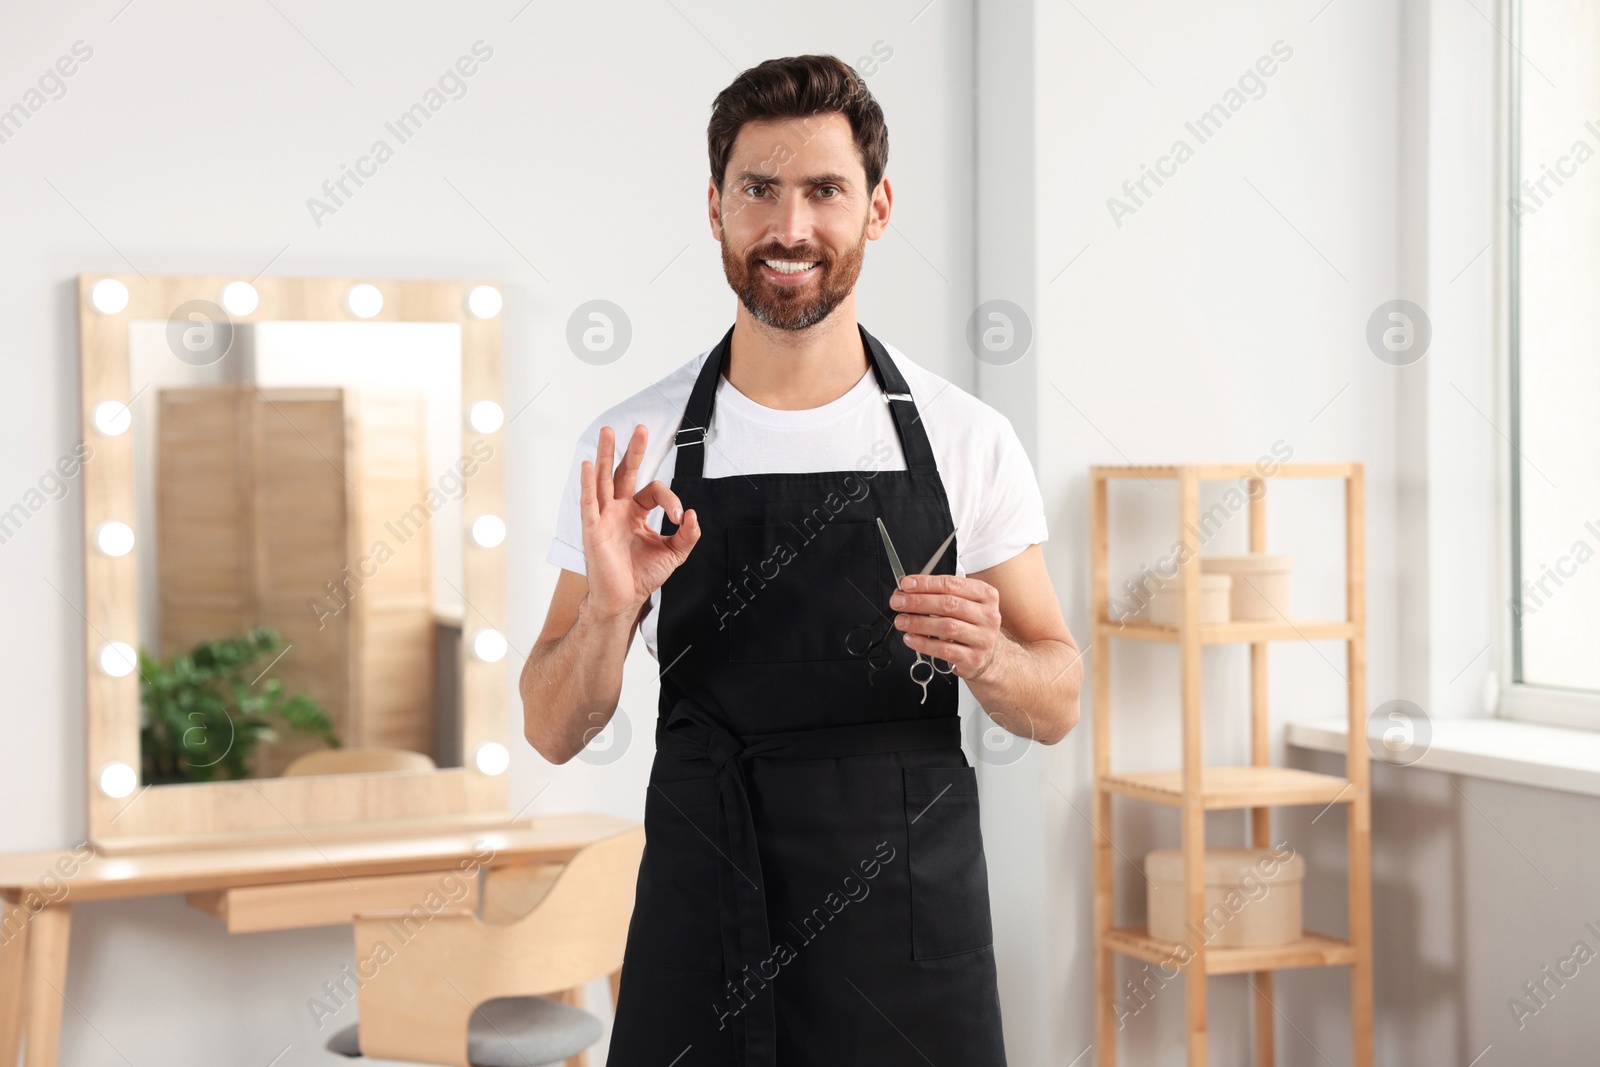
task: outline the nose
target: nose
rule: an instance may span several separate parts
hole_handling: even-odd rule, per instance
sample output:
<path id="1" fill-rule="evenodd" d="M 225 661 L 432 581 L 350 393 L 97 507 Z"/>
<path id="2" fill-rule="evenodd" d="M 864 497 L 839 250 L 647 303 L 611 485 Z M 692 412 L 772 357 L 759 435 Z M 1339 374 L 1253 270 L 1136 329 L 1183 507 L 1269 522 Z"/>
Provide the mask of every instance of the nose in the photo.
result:
<path id="1" fill-rule="evenodd" d="M 809 199 L 801 189 L 786 190 L 780 198 L 776 215 L 771 221 L 771 231 L 770 236 L 773 241 L 791 249 L 808 244 L 812 230 L 811 209 Z"/>

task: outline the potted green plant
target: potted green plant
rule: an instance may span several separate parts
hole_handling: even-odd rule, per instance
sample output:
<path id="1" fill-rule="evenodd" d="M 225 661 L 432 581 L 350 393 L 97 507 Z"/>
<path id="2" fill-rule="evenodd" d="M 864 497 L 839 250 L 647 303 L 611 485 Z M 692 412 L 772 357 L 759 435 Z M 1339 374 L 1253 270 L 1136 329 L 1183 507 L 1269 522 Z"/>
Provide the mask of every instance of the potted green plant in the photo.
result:
<path id="1" fill-rule="evenodd" d="M 282 649 L 281 637 L 269 627 L 255 627 L 243 636 L 201 642 L 190 651 L 159 660 L 140 649 L 141 694 L 145 721 L 141 728 L 142 780 L 146 785 L 248 778 L 252 753 L 261 742 L 277 740 L 279 724 L 290 730 L 323 738 L 330 747 L 341 747 L 326 712 L 304 693 L 287 694 L 280 679 L 261 680 L 256 662 Z"/>

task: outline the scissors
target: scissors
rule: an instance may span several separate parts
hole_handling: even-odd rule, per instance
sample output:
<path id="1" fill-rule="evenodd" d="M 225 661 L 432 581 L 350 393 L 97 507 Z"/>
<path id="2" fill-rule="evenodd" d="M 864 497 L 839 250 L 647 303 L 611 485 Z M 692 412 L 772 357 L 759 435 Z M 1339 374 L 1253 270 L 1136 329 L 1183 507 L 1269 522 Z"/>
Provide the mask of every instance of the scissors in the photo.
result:
<path id="1" fill-rule="evenodd" d="M 912 680 L 921 687 L 923 696 L 919 703 L 926 703 L 928 687 L 936 673 L 948 675 L 954 671 L 954 665 L 917 651 L 915 659 L 909 669 Z M 880 517 L 877 522 L 898 589 L 906 575 L 885 525 Z M 918 574 L 929 574 L 956 537 L 956 531 L 952 530 Z M 919 667 L 924 669 L 919 676 Z"/>
<path id="2" fill-rule="evenodd" d="M 888 668 L 892 654 L 888 646 L 888 637 L 893 628 L 891 617 L 880 612 L 881 620 L 868 623 L 861 623 L 852 627 L 846 638 L 846 649 L 851 656 L 866 659 L 870 669 L 868 677 L 869 685 L 874 682 L 878 672 Z"/>

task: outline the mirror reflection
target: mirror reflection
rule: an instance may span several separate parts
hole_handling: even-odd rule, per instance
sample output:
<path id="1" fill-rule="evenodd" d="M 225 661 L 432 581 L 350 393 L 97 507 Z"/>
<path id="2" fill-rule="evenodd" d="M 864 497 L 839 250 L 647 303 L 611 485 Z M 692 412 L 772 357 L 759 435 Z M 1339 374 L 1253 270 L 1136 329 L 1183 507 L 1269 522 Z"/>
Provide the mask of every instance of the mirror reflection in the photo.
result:
<path id="1" fill-rule="evenodd" d="M 463 456 L 460 326 L 450 323 L 219 322 L 202 312 L 131 324 L 130 359 L 134 445 L 142 781 L 151 784 L 287 775 L 417 770 L 460 765 L 459 664 L 463 612 L 462 505 L 473 460 Z"/>

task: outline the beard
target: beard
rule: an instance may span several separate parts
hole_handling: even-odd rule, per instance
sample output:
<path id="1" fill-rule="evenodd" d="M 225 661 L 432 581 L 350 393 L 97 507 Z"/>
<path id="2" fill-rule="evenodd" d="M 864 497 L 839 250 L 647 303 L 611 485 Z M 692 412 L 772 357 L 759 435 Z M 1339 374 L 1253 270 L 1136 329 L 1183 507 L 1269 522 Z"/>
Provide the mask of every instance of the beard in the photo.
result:
<path id="1" fill-rule="evenodd" d="M 767 245 L 741 259 L 729 246 L 725 230 L 721 243 L 723 268 L 729 284 L 749 313 L 758 321 L 770 327 L 791 331 L 803 330 L 825 319 L 852 292 L 860 274 L 866 242 L 866 225 L 864 221 L 857 243 L 838 258 L 823 250 L 802 247 L 794 249 L 779 245 Z M 777 286 L 766 280 L 760 272 L 761 260 L 784 260 L 817 263 L 818 277 L 802 286 Z"/>

